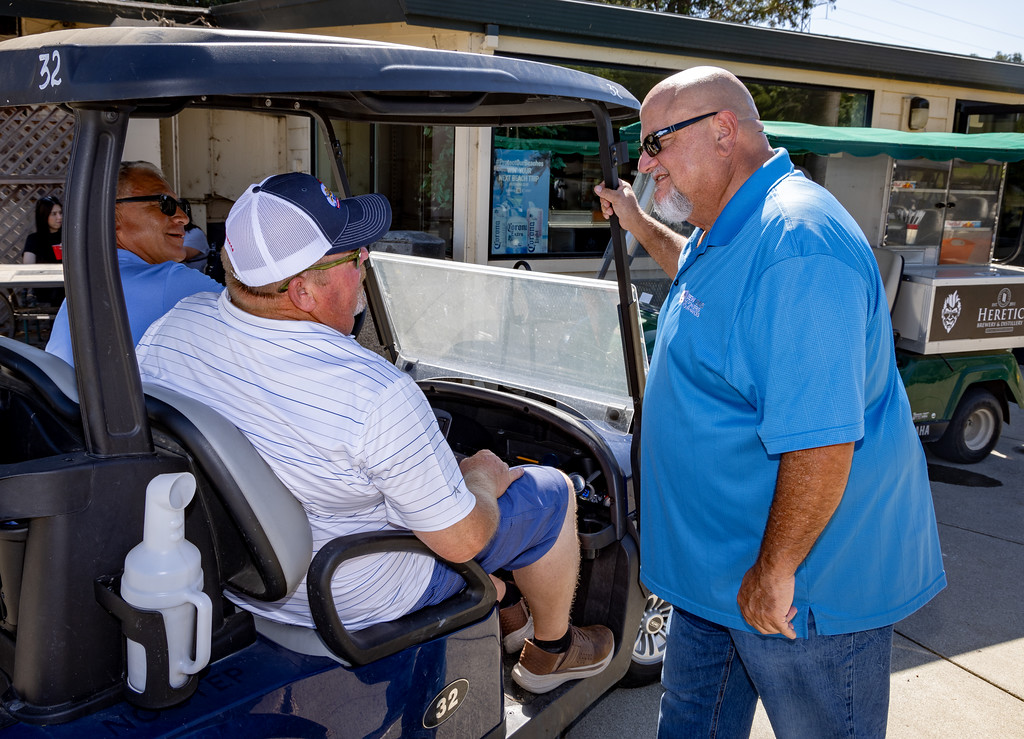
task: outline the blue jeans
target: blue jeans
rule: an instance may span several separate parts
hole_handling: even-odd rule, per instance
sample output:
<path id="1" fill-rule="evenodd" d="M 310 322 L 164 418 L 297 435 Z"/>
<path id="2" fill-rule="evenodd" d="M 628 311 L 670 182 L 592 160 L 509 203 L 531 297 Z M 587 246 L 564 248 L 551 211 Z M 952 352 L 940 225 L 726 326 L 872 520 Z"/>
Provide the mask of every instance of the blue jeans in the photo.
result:
<path id="1" fill-rule="evenodd" d="M 812 612 L 809 616 L 809 638 L 794 641 L 721 627 L 678 608 L 674 609 L 661 678 L 665 691 L 661 701 L 658 737 L 690 739 L 748 737 L 759 695 L 778 739 L 824 739 L 835 737 L 866 739 L 886 735 L 893 626 L 861 632 L 824 636 L 816 633 Z"/>
<path id="2" fill-rule="evenodd" d="M 497 531 L 481 552 L 474 558 L 488 575 L 499 569 L 517 570 L 537 562 L 553 547 L 563 526 L 568 508 L 568 483 L 563 474 L 553 467 L 526 464 L 523 476 L 516 480 L 497 501 L 500 515 Z M 438 559 L 424 594 L 412 610 L 439 603 L 466 587 L 463 578 Z"/>

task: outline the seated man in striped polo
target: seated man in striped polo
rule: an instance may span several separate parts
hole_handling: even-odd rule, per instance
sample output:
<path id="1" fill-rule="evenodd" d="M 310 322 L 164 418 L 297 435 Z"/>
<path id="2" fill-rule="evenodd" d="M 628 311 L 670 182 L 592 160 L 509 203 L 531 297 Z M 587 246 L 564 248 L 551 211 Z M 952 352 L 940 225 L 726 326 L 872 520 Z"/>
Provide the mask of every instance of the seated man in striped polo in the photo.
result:
<path id="1" fill-rule="evenodd" d="M 276 175 L 246 189 L 228 214 L 224 255 L 227 290 L 188 297 L 150 327 L 136 349 L 143 379 L 200 399 L 238 425 L 304 507 L 313 531 L 315 551 L 338 535 L 390 529 L 410 530 L 439 556 L 455 563 L 476 559 L 486 571 L 512 570 L 515 584 L 497 581 L 503 642 L 508 652 L 522 651 L 512 677 L 527 690 L 542 694 L 565 682 L 598 674 L 609 664 L 614 644 L 610 630 L 600 625 L 579 628 L 568 623 L 579 567 L 574 495 L 567 478 L 556 469 L 533 465 L 511 469 L 489 450 L 458 462 L 441 434 L 429 404 L 412 379 L 358 343 L 352 334 L 355 316 L 366 306 L 363 285 L 366 247 L 387 232 L 391 219 L 389 203 L 379 194 L 340 199 L 309 174 Z M 361 629 L 443 600 L 464 588 L 463 580 L 444 564 L 415 553 L 391 552 L 346 561 L 333 576 L 339 616 L 349 629 Z M 277 621 L 313 627 L 303 583 L 284 600 L 268 604 L 237 598 L 243 607 Z"/>

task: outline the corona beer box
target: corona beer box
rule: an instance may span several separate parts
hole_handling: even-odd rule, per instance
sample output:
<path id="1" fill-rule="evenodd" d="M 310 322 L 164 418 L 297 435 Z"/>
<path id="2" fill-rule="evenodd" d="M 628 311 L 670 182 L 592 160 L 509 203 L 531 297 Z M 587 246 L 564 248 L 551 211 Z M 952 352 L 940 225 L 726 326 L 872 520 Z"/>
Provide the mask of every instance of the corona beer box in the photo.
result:
<path id="1" fill-rule="evenodd" d="M 893 314 L 893 326 L 898 335 L 898 347 L 922 354 L 1003 349 L 1024 347 L 1024 269 L 1008 266 L 970 265 L 908 265 L 905 269 L 902 283 Z"/>

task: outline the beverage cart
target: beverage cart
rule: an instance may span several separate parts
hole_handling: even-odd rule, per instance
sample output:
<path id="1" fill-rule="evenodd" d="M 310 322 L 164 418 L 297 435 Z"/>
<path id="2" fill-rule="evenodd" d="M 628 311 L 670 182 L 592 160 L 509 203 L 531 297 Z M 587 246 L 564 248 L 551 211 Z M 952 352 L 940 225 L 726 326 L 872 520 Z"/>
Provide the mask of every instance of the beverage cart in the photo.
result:
<path id="1" fill-rule="evenodd" d="M 973 463 L 986 457 L 999 438 L 1002 422 L 1009 420 L 1009 403 L 1024 404 L 1024 383 L 1012 349 L 1024 346 L 1024 268 L 997 263 L 994 257 L 997 220 L 1004 188 L 1006 163 L 1024 160 L 1024 133 L 969 134 L 905 132 L 882 129 L 834 128 L 795 123 L 765 122 L 766 135 L 774 146 L 787 148 L 791 155 L 817 154 L 808 165 L 812 175 L 845 205 L 886 260 L 902 267 L 892 312 L 899 370 L 907 390 L 919 435 L 939 455 L 954 462 Z"/>

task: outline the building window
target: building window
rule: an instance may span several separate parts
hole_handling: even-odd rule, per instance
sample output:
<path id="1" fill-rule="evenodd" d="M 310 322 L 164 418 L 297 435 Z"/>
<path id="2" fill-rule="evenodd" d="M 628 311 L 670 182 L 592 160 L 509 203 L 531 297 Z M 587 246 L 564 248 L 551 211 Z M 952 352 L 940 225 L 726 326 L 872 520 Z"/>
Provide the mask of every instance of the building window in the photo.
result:
<path id="1" fill-rule="evenodd" d="M 444 241 L 446 253 L 450 255 L 452 251 L 454 156 L 454 126 L 405 126 L 334 121 L 334 133 L 341 147 L 344 165 L 352 193 L 380 192 L 389 199 L 393 212 L 392 230 L 419 232 Z M 330 148 L 318 126 L 315 130 L 315 175 L 338 192 L 343 188 L 333 178 Z"/>
<path id="2" fill-rule="evenodd" d="M 600 256 L 604 252 L 611 234 L 592 188 L 602 180 L 596 134 L 592 126 L 546 126 L 529 128 L 496 128 L 493 132 L 493 148 L 490 255 L 495 258 L 587 256 Z"/>
<path id="3" fill-rule="evenodd" d="M 996 225 L 996 235 L 993 255 L 995 260 L 1020 265 L 1024 264 L 1024 162 L 1017 161 L 1006 164 L 1006 177 Z M 954 130 L 963 133 L 1024 133 L 1024 105 L 1005 105 L 957 100 Z"/>
<path id="4" fill-rule="evenodd" d="M 747 79 L 745 83 L 754 99 L 761 119 L 771 121 L 786 121 L 836 127 L 866 127 L 870 125 L 872 94 L 867 91 L 819 86 L 804 85 Z"/>
<path id="5" fill-rule="evenodd" d="M 491 259 L 509 259 L 557 257 L 600 257 L 605 253 L 611 233 L 592 190 L 602 178 L 596 133 L 590 126 L 545 126 L 494 129 L 490 241 L 489 252 Z M 836 126 L 867 126 L 870 119 L 871 92 L 745 79 L 763 120 L 781 120 Z M 616 81 L 642 101 L 651 88 L 668 75 L 668 71 L 556 63 Z M 639 122 L 617 122 L 618 138 L 630 143 L 630 166 L 621 173 L 631 181 L 636 179 L 639 156 Z M 812 154 L 793 159 L 800 164 Z"/>

